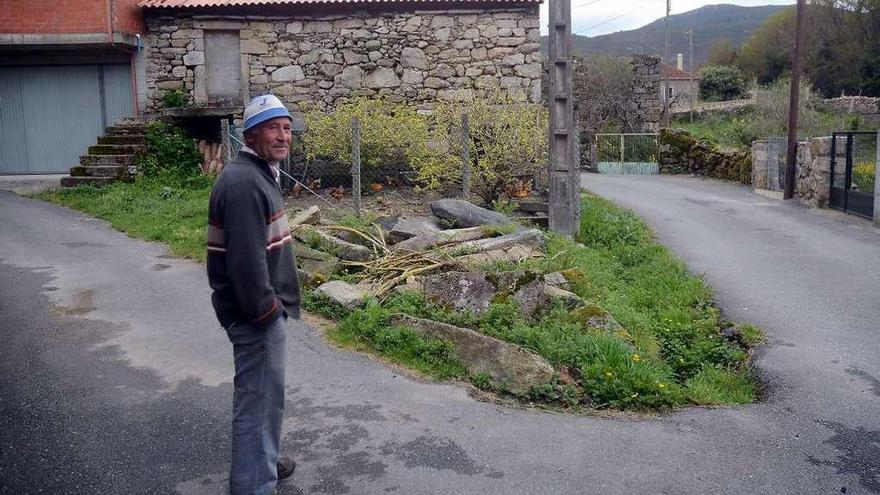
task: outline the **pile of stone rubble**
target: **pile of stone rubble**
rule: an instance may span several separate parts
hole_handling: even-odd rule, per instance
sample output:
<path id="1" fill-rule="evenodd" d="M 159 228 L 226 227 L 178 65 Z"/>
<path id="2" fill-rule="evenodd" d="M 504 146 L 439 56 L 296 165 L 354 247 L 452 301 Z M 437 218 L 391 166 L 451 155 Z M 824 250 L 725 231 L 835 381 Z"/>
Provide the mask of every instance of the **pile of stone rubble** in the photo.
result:
<path id="1" fill-rule="evenodd" d="M 347 309 L 356 309 L 372 298 L 380 299 L 392 292 L 411 291 L 423 294 L 427 300 L 453 310 L 478 315 L 486 311 L 492 302 L 513 299 L 517 301 L 521 317 L 529 319 L 539 315 L 543 309 L 559 302 L 583 320 L 583 326 L 601 331 L 625 333 L 609 314 L 594 304 L 585 301 L 569 290 L 570 273 L 560 272 L 545 274 L 524 270 L 499 272 L 481 270 L 485 264 L 500 261 L 517 262 L 546 255 L 546 240 L 543 231 L 521 227 L 503 214 L 484 209 L 463 200 L 443 199 L 430 203 L 432 216 L 380 219 L 371 232 L 339 226 L 323 220 L 317 207 L 302 211 L 291 220 L 291 230 L 296 242 L 295 250 L 304 282 L 317 294 Z M 555 382 L 560 375 L 545 359 L 528 350 L 469 329 L 400 314 L 393 321 L 424 335 L 441 338 L 451 343 L 459 360 L 474 374 L 485 374 L 498 386 L 515 395 L 526 395 L 535 387 Z M 354 283 L 329 279 L 346 266 L 362 268 L 362 282 Z M 365 275 L 372 270 L 377 276 Z"/>

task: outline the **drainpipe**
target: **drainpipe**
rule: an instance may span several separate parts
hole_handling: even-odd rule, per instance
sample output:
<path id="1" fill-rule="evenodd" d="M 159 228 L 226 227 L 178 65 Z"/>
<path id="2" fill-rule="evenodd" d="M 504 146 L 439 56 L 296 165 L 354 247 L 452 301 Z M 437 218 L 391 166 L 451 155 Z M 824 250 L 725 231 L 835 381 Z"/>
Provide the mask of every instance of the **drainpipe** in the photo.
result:
<path id="1" fill-rule="evenodd" d="M 112 0 L 106 0 L 107 26 L 108 42 L 112 47 L 116 47 L 113 39 L 113 25 Z"/>

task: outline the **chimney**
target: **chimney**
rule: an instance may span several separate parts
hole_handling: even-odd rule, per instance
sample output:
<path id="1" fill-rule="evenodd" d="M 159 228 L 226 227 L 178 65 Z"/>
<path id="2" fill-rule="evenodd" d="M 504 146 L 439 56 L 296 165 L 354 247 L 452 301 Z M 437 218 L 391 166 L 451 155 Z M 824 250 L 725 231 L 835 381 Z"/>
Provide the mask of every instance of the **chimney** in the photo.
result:
<path id="1" fill-rule="evenodd" d="M 677 55 L 677 69 L 681 71 L 683 71 L 683 54 L 679 53 Z"/>

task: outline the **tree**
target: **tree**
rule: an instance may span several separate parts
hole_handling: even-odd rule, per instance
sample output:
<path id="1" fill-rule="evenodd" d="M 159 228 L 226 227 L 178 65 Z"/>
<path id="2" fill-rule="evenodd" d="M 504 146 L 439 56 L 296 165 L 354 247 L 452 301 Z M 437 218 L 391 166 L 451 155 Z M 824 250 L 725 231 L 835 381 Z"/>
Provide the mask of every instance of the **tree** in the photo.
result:
<path id="1" fill-rule="evenodd" d="M 708 63 L 710 65 L 733 65 L 736 61 L 738 53 L 738 49 L 727 39 L 721 38 L 713 41 L 709 48 Z"/>
<path id="2" fill-rule="evenodd" d="M 709 66 L 705 67 L 700 70 L 700 98 L 706 101 L 723 101 L 740 98 L 744 94 L 745 88 L 745 83 L 741 72 L 738 67 L 727 65 L 723 66 Z"/>
<path id="3" fill-rule="evenodd" d="M 756 78 L 759 83 L 766 84 L 773 82 L 790 71 L 795 29 L 795 8 L 784 9 L 766 19 L 740 49 L 736 62 L 748 78 Z M 805 38 L 805 47 L 810 43 Z"/>
<path id="4" fill-rule="evenodd" d="M 582 130 L 589 136 L 601 131 L 624 132 L 633 132 L 639 125 L 632 110 L 634 105 L 633 82 L 634 74 L 632 64 L 629 59 L 603 55 L 587 56 L 574 55 L 574 72 L 572 77 L 573 91 L 577 107 L 577 118 Z"/>
<path id="5" fill-rule="evenodd" d="M 818 91 L 825 97 L 839 96 L 843 91 L 849 94 L 880 95 L 880 26 L 880 0 L 812 0 L 805 10 L 803 49 L 804 75 L 812 81 Z M 755 77 L 759 83 L 768 84 L 788 74 L 790 70 L 795 26 L 795 8 L 789 8 L 769 17 L 755 32 L 739 50 L 737 62 L 747 77 Z"/>

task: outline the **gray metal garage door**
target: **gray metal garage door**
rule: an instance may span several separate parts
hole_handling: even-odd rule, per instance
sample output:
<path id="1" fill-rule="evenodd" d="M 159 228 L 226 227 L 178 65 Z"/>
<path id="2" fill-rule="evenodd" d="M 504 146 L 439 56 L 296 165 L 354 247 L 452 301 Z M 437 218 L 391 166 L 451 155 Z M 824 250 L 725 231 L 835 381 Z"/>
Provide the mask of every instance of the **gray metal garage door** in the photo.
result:
<path id="1" fill-rule="evenodd" d="M 118 118 L 132 115 L 132 95 L 129 65 L 108 65 L 43 66 L 27 67 L 0 67 L 0 174 L 34 174 L 67 172 L 107 126 L 112 125 Z"/>

